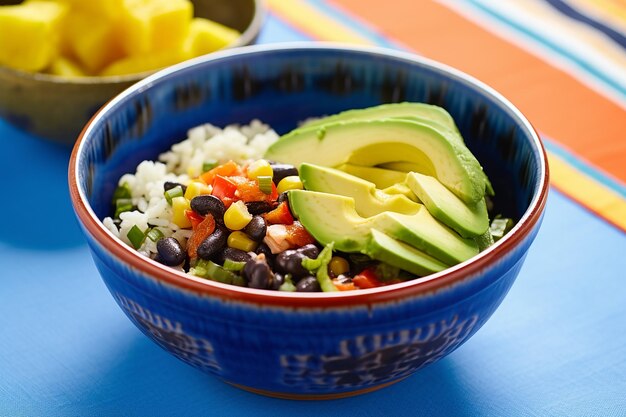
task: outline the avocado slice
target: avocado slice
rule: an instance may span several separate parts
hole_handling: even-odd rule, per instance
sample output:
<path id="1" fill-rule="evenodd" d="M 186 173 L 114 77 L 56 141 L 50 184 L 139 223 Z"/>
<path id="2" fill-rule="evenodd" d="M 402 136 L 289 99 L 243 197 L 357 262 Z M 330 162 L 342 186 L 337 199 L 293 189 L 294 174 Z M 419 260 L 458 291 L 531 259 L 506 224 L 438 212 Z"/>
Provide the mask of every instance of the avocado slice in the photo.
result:
<path id="1" fill-rule="evenodd" d="M 408 156 L 411 161 L 416 160 L 419 165 L 431 167 L 424 173 L 431 174 L 467 203 L 474 203 L 484 197 L 487 180 L 480 164 L 465 145 L 449 137 L 449 133 L 440 131 L 427 124 L 401 119 L 386 119 L 371 121 L 351 121 L 327 124 L 320 127 L 303 128 L 294 130 L 270 146 L 265 155 L 266 158 L 298 166 L 304 162 L 334 167 L 347 163 L 372 166 L 391 161 L 405 160 Z"/>
<path id="2" fill-rule="evenodd" d="M 376 229 L 371 229 L 371 237 L 363 253 L 369 257 L 399 268 L 419 276 L 423 276 L 441 271 L 449 267 L 444 263 L 411 246 L 392 238 Z"/>
<path id="3" fill-rule="evenodd" d="M 423 206 L 416 214 L 401 214 L 387 211 L 365 219 L 356 212 L 354 199 L 340 195 L 304 190 L 290 190 L 288 196 L 292 212 L 312 236 L 323 245 L 334 242 L 334 248 L 339 251 L 367 253 L 371 236 L 371 230 L 375 229 L 409 245 L 449 265 L 462 262 L 478 253 L 477 243 L 472 240 L 462 238 L 453 231 L 435 220 Z"/>
<path id="4" fill-rule="evenodd" d="M 403 195 L 389 195 L 377 189 L 374 183 L 370 182 L 336 169 L 312 164 L 304 163 L 299 166 L 299 175 L 306 190 L 316 191 L 346 196 L 354 199 L 356 211 L 360 216 L 367 217 L 374 216 L 385 211 L 390 211 L 407 214 L 417 213 L 423 206 L 412 201 Z"/>
<path id="5" fill-rule="evenodd" d="M 448 112 L 441 107 L 424 103 L 404 102 L 400 103 L 391 103 L 360 109 L 349 110 L 333 115 L 321 118 L 310 122 L 304 125 L 305 127 L 322 126 L 330 123 L 359 120 L 378 120 L 388 118 L 410 119 L 433 125 L 439 128 L 443 128 L 452 132 L 458 133 L 458 129 L 455 124 L 454 120 Z"/>
<path id="6" fill-rule="evenodd" d="M 434 217 L 459 233 L 462 237 L 470 238 L 482 235 L 485 231 L 489 229 L 489 219 L 485 200 L 484 198 L 473 204 L 467 204 L 461 200 L 444 186 L 435 178 L 414 172 L 407 174 L 406 183 L 409 188 L 415 193 Z"/>
<path id="7" fill-rule="evenodd" d="M 415 202 L 420 202 L 414 192 L 404 183 L 398 183 L 386 188 L 382 189 L 381 191 L 386 194 L 391 195 L 397 195 L 397 194 L 406 196 L 406 197 Z"/>
<path id="8" fill-rule="evenodd" d="M 363 166 L 351 164 L 341 164 L 337 169 L 358 177 L 375 184 L 377 188 L 381 189 L 393 186 L 398 183 L 404 183 L 407 172 L 403 172 L 375 167 Z"/>

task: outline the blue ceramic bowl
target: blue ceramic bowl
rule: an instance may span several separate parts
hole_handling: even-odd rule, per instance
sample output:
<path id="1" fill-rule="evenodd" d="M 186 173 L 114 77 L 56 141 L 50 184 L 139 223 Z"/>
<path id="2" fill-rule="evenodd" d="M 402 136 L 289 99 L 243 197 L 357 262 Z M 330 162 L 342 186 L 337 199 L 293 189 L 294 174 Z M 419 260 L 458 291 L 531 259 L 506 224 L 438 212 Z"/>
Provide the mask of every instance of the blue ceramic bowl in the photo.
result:
<path id="1" fill-rule="evenodd" d="M 292 44 L 248 47 L 218 53 L 164 70 L 129 88 L 103 108 L 86 127 L 74 148 L 68 172 L 73 204 L 99 272 L 120 308 L 149 338 L 181 360 L 226 382 L 260 393 L 287 398 L 331 398 L 362 393 L 391 384 L 446 356 L 471 337 L 489 318 L 506 295 L 519 272 L 527 252 L 540 227 L 548 190 L 548 172 L 545 153 L 535 131 L 519 111 L 491 88 L 458 71 L 414 55 L 381 49 L 312 44 Z M 220 125 L 260 118 L 282 134 L 295 127 L 299 120 L 349 109 L 401 101 L 416 101 L 442 105 L 452 114 L 468 144 L 494 183 L 497 209 L 516 218 L 516 228 L 493 246 L 466 262 L 426 278 L 368 290 L 334 293 L 286 293 L 242 288 L 186 276 L 136 253 L 106 230 L 99 220 L 109 214 L 111 197 L 120 175 L 132 171 L 143 159 L 152 159 L 185 137 L 187 129 L 206 122 Z"/>

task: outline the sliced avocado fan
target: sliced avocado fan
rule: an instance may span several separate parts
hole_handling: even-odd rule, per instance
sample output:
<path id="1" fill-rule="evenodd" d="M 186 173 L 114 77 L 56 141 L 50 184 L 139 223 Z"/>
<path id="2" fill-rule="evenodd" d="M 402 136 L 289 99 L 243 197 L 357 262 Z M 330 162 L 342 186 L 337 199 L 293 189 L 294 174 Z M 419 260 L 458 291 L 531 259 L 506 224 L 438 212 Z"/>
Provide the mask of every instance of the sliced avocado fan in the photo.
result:
<path id="1" fill-rule="evenodd" d="M 326 166 L 334 167 L 347 163 L 366 166 L 373 166 L 388 162 L 408 159 L 428 168 L 425 173 L 434 176 L 451 191 L 467 203 L 475 203 L 484 197 L 487 180 L 480 164 L 465 145 L 449 137 L 449 133 L 438 130 L 427 124 L 401 119 L 385 119 L 373 121 L 349 121 L 308 128 L 296 129 L 270 146 L 265 155 L 266 158 L 299 166 L 305 162 Z"/>

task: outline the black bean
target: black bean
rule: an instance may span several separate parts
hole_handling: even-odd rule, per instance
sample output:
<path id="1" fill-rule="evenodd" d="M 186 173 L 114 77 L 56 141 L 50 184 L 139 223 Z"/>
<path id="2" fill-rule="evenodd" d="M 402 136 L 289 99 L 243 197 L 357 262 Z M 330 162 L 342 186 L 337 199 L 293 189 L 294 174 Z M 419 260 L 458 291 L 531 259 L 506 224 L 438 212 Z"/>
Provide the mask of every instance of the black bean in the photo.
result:
<path id="1" fill-rule="evenodd" d="M 187 187 L 185 185 L 175 182 L 166 181 L 165 183 L 164 181 L 164 191 L 167 191 L 176 187 L 179 186 L 182 188 L 183 191 L 183 195 L 185 192 Z"/>
<path id="2" fill-rule="evenodd" d="M 247 279 L 249 288 L 266 289 L 270 288 L 273 282 L 274 275 L 269 266 L 263 257 L 258 257 L 255 259 L 248 261 L 244 267 L 243 274 Z"/>
<path id="3" fill-rule="evenodd" d="M 169 266 L 174 266 L 182 264 L 186 258 L 186 253 L 183 249 L 178 240 L 172 237 L 170 237 L 161 239 L 157 242 L 158 260 L 162 263 Z"/>
<path id="4" fill-rule="evenodd" d="M 288 273 L 292 274 L 296 278 L 305 276 L 309 274 L 309 271 L 305 269 L 302 265 L 302 261 L 305 257 L 305 255 L 295 250 L 287 250 L 282 252 L 276 256 L 276 268 L 279 272 Z"/>
<path id="5" fill-rule="evenodd" d="M 278 273 L 274 273 L 274 278 L 272 283 L 270 289 L 274 290 L 278 290 L 283 283 L 285 282 L 285 278 L 283 274 Z"/>
<path id="6" fill-rule="evenodd" d="M 296 292 L 320 292 L 321 288 L 316 278 L 312 276 L 308 276 L 301 279 L 296 285 Z"/>
<path id="7" fill-rule="evenodd" d="M 298 176 L 298 171 L 296 167 L 292 165 L 276 163 L 277 164 L 271 164 L 273 171 L 273 180 L 276 185 L 284 178 L 288 176 Z"/>
<path id="8" fill-rule="evenodd" d="M 301 247 L 296 250 L 296 251 L 301 253 L 306 256 L 312 259 L 316 259 L 319 255 L 319 249 L 313 244 L 308 244 L 306 245 Z"/>
<path id="9" fill-rule="evenodd" d="M 265 221 L 263 217 L 256 214 L 243 230 L 248 236 L 257 242 L 263 240 L 266 234 L 267 227 Z"/>
<path id="10" fill-rule="evenodd" d="M 245 203 L 249 213 L 253 215 L 262 214 L 270 211 L 274 208 L 272 204 L 266 201 L 253 201 Z"/>
<path id="11" fill-rule="evenodd" d="M 205 239 L 199 246 L 197 250 L 197 253 L 200 258 L 208 260 L 212 258 L 212 256 L 220 251 L 226 245 L 228 234 L 223 228 L 219 226 L 215 228 L 214 232 Z"/>
<path id="12" fill-rule="evenodd" d="M 288 204 L 289 204 L 288 197 L 288 193 L 286 192 L 282 192 L 278 197 L 277 201 L 279 204 L 283 202 L 285 202 Z"/>
<path id="13" fill-rule="evenodd" d="M 225 212 L 225 208 L 224 204 L 218 197 L 211 195 L 199 195 L 191 199 L 190 204 L 191 208 L 197 213 L 203 216 L 211 213 L 216 220 L 222 220 Z"/>
<path id="14" fill-rule="evenodd" d="M 242 250 L 234 248 L 227 247 L 222 251 L 224 259 L 228 259 L 235 262 L 247 262 L 252 259 L 252 256 L 248 253 Z"/>
<path id="15" fill-rule="evenodd" d="M 271 250 L 267 244 L 263 243 L 261 243 L 257 248 L 255 252 L 258 254 L 263 254 L 265 257 L 265 259 L 269 266 L 270 266 L 273 270 L 275 261 L 275 257 L 272 253 Z"/>

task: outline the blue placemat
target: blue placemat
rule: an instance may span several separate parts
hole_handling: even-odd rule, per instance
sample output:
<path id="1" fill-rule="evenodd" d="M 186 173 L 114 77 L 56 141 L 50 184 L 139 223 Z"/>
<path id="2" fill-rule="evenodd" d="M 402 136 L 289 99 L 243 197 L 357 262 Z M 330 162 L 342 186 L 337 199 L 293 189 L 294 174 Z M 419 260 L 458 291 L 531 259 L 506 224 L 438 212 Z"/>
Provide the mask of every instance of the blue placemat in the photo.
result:
<path id="1" fill-rule="evenodd" d="M 70 149 L 28 136 L 0 121 L 0 171 L 4 179 L 0 206 L 0 294 L 0 416 L 97 415 L 335 416 L 358 416 L 427 415 L 458 416 L 509 415 L 626 416 L 626 236 L 556 192 L 551 193 L 543 227 L 512 290 L 492 319 L 465 345 L 445 359 L 391 387 L 359 397 L 325 402 L 299 402 L 267 398 L 236 389 L 183 364 L 146 339 L 123 315 L 100 280 L 71 210 L 66 179 Z M 270 15 L 260 42 L 303 39 L 302 35 Z"/>

